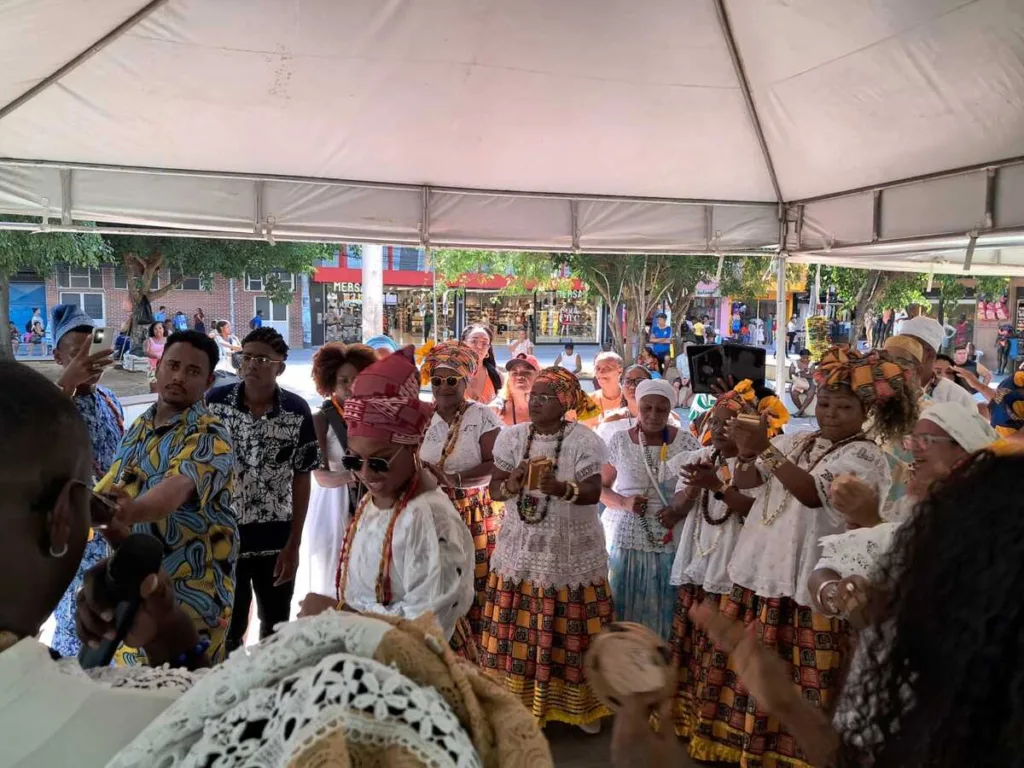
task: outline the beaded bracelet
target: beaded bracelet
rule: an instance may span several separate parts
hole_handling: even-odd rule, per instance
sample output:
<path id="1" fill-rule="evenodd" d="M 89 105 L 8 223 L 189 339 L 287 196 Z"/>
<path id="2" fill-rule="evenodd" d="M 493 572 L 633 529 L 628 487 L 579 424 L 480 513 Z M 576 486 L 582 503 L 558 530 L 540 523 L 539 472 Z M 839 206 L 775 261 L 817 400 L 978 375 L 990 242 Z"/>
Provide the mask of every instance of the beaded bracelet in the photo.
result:
<path id="1" fill-rule="evenodd" d="M 190 658 L 201 659 L 203 655 L 209 648 L 211 644 L 210 638 L 202 637 L 192 648 L 188 649 L 177 656 L 173 661 L 173 666 L 178 667 L 186 667 Z"/>

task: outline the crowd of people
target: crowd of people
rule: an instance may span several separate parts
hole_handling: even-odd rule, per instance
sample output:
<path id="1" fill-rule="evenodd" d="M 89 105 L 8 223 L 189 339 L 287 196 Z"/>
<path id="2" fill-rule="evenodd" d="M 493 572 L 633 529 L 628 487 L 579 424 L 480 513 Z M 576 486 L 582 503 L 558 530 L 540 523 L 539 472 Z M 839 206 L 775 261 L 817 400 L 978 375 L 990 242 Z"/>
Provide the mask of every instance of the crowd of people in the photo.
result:
<path id="1" fill-rule="evenodd" d="M 551 766 L 541 727 L 556 720 L 593 732 L 616 709 L 613 755 L 618 765 L 676 764 L 679 735 L 693 758 L 757 766 L 1020 764 L 1019 609 L 1011 596 L 1024 539 L 1009 483 L 1021 467 L 1024 372 L 991 389 L 977 373 L 978 399 L 943 373 L 936 361 L 944 330 L 927 316 L 908 319 L 882 349 L 860 352 L 834 347 L 814 363 L 801 359 L 792 377 L 807 380 L 817 429 L 787 432 L 789 413 L 773 391 L 750 381 L 722 382 L 706 417 L 688 427 L 678 416 L 679 386 L 608 351 L 595 360 L 596 391 L 584 394 L 572 350 L 546 369 L 524 347 L 499 371 L 489 328 L 473 325 L 458 340 L 432 345 L 417 367 L 414 350 L 372 339 L 365 345 L 327 344 L 314 356 L 313 379 L 324 403 L 317 411 L 279 385 L 290 349 L 275 329 L 256 326 L 240 341 L 225 327 L 151 335 L 162 347 L 152 371 L 157 402 L 130 426 L 115 395 L 98 382 L 112 352 L 91 350 L 92 320 L 74 306 L 53 313 L 54 357 L 63 370 L 55 388 L 25 366 L 0 363 L 3 507 L 10 523 L 0 562 L 9 571 L 0 610 L 0 727 L 16 765 L 305 764 Z M 618 702 L 595 692 L 583 662 L 598 635 L 641 623 L 665 644 L 674 695 L 670 703 L 636 694 Z M 138 615 L 125 635 L 104 582 L 108 558 L 134 532 L 159 541 L 163 566 L 141 582 Z M 72 657 L 111 638 L 120 641 L 112 668 L 82 671 Z M 33 638 L 49 614 L 56 615 L 53 655 Z M 225 356 L 237 356 L 239 380 L 225 384 L 215 375 Z M 260 617 L 259 643 L 245 650 L 253 597 Z M 99 707 L 117 721 L 99 730 L 91 716 Z"/>

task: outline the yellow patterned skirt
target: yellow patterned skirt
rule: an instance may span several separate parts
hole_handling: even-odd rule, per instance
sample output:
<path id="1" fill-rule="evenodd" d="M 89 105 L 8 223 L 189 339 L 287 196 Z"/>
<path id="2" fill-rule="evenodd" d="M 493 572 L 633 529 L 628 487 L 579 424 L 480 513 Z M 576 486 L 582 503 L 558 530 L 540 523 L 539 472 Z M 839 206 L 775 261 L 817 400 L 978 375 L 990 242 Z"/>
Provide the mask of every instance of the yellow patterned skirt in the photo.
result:
<path id="1" fill-rule="evenodd" d="M 594 695 L 585 679 L 583 659 L 591 641 L 612 619 L 612 602 L 607 581 L 594 585 L 553 588 L 536 587 L 530 582 L 513 580 L 491 572 L 488 577 L 480 654 L 481 667 L 503 680 L 506 689 L 521 699 L 542 726 L 549 721 L 560 721 L 575 725 L 586 725 L 611 713 Z"/>
<path id="2" fill-rule="evenodd" d="M 473 537 L 475 550 L 474 583 L 476 598 L 467 616 L 474 642 L 479 644 L 483 627 L 482 617 L 486 598 L 486 590 L 491 556 L 494 550 L 505 506 L 500 502 L 492 502 L 487 488 L 471 488 L 467 489 L 444 487 L 444 490 L 467 525 Z"/>
<path id="3" fill-rule="evenodd" d="M 704 633 L 688 622 L 690 658 L 682 661 L 690 666 L 692 689 L 683 691 L 683 711 L 677 713 L 676 723 L 690 737 L 689 754 L 696 760 L 738 763 L 746 768 L 812 768 L 793 737 L 772 717 L 760 710 L 739 679 L 729 656 L 715 646 Z M 848 649 L 849 631 L 845 622 L 816 613 L 788 598 L 763 598 L 740 586 L 734 586 L 731 594 L 720 596 L 720 611 L 748 623 L 754 622 L 757 636 L 764 645 L 774 649 L 791 668 L 804 699 L 829 712 L 834 708 L 842 666 Z M 695 592 L 690 599 L 691 605 L 698 596 Z"/>

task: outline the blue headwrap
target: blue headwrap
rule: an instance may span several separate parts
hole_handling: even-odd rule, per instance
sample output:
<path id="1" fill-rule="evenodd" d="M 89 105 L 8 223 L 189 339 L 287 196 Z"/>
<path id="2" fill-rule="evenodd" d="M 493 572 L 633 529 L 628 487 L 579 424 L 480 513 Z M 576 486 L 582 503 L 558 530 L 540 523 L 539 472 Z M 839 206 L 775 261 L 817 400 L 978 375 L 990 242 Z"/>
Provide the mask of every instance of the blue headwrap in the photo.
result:
<path id="1" fill-rule="evenodd" d="M 385 335 L 377 335 L 365 340 L 363 343 L 375 350 L 385 349 L 392 353 L 399 351 L 399 345 L 391 338 Z"/>
<path id="2" fill-rule="evenodd" d="M 53 312 L 53 341 L 54 347 L 58 346 L 63 336 L 76 328 L 85 327 L 96 328 L 96 322 L 77 306 L 68 304 L 61 304 L 54 307 Z"/>

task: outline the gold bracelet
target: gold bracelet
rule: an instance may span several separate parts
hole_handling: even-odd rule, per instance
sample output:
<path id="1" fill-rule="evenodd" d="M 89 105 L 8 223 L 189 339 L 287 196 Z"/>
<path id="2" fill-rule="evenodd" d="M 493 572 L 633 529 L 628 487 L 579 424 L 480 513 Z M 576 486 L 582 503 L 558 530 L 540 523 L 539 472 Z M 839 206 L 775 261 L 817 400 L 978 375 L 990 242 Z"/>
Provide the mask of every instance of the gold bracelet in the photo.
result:
<path id="1" fill-rule="evenodd" d="M 759 454 L 763 469 L 768 475 L 774 475 L 781 465 L 787 461 L 786 457 L 774 446 L 771 445 Z"/>

